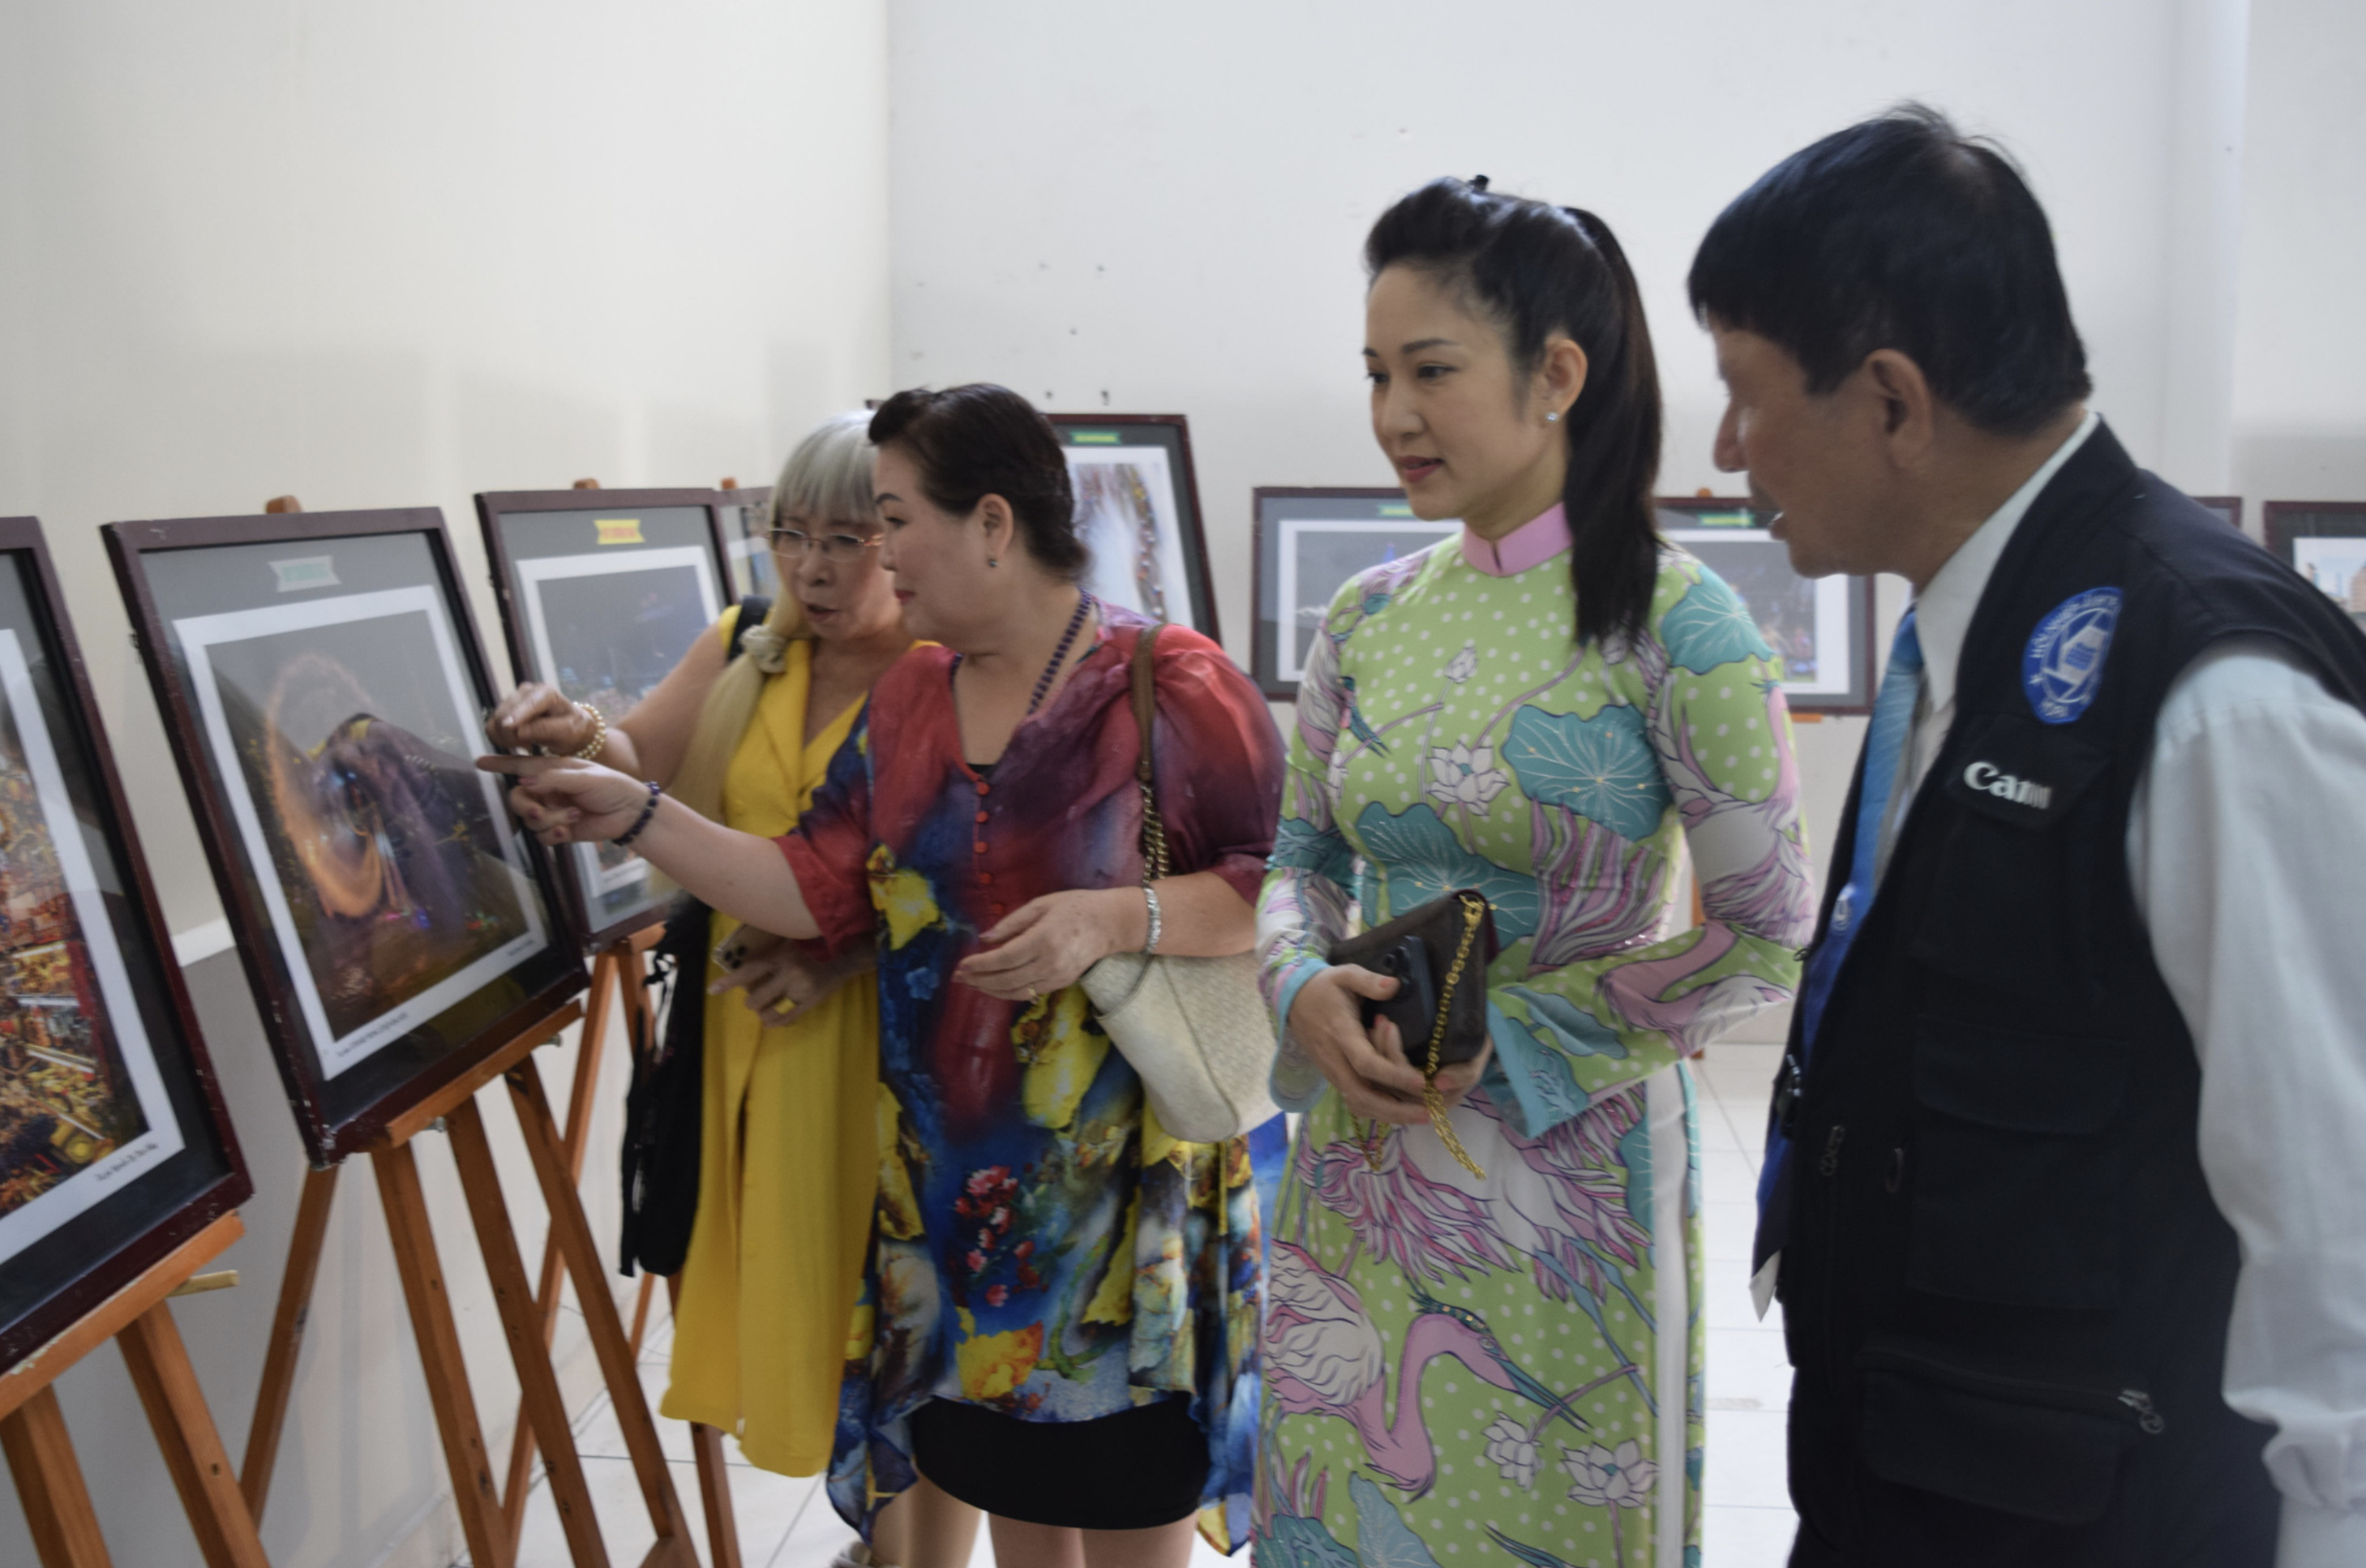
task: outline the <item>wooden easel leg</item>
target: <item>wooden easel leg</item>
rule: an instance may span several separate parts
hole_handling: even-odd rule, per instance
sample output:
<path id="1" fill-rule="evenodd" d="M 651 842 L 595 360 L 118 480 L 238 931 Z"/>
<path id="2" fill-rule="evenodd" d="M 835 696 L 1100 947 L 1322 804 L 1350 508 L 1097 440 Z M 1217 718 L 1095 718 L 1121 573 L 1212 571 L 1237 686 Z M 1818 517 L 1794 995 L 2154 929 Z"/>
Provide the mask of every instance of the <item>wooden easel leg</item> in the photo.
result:
<path id="1" fill-rule="evenodd" d="M 637 952 L 621 943 L 600 952 L 593 960 L 587 1010 L 581 1028 L 565 1132 L 569 1165 L 572 1177 L 580 1183 L 598 1073 L 611 1012 L 620 989 L 628 991 L 640 968 Z M 504 1489 L 504 1529 L 513 1553 L 521 1538 L 535 1447 L 535 1427 L 522 1398 L 513 1433 Z M 553 1343 L 559 1305 L 562 1258 L 554 1235 L 546 1236 L 534 1300 L 544 1346 Z"/>
<path id="2" fill-rule="evenodd" d="M 258 1524 L 263 1516 L 293 1387 L 340 1167 L 307 1170 L 242 1471 L 241 1485 L 250 1515 Z"/>
<path id="3" fill-rule="evenodd" d="M 653 1298 L 656 1277 L 643 1272 L 638 1279 L 636 1303 L 628 1340 L 630 1348 L 637 1360 L 641 1352 Z"/>
<path id="4" fill-rule="evenodd" d="M 514 1556 L 499 1532 L 501 1511 L 413 1156 L 408 1142 L 374 1152 L 371 1156 L 454 1490 L 454 1496 L 471 1562 L 479 1568 L 513 1568 Z"/>
<path id="5" fill-rule="evenodd" d="M 472 1099 L 447 1112 L 447 1127 L 497 1305 L 520 1382 L 525 1416 L 537 1434 L 564 1533 L 576 1568 L 605 1568 L 608 1561 L 549 1353 L 531 1294 L 480 1113 Z"/>
<path id="6" fill-rule="evenodd" d="M 39 1560 L 45 1568 L 112 1568 L 110 1559 L 53 1390 L 44 1387 L 0 1422 L 0 1449 L 5 1449 Z"/>
<path id="7" fill-rule="evenodd" d="M 743 1568 L 722 1432 L 704 1423 L 692 1422 L 690 1426 L 708 1540 L 711 1568 Z M 678 1310 L 681 1283 L 678 1275 L 667 1278 L 670 1304 Z"/>
<path id="8" fill-rule="evenodd" d="M 158 1303 L 116 1337 L 208 1568 L 268 1568 L 255 1525 L 209 1411 L 167 1303 Z"/>
<path id="9" fill-rule="evenodd" d="M 529 1056 L 505 1073 L 526 1144 L 544 1193 L 553 1233 L 558 1236 L 622 1430 L 658 1540 L 647 1562 L 673 1562 L 696 1568 L 696 1557 L 638 1377 L 637 1370 L 574 1183 L 567 1170 L 561 1139 L 548 1106 L 536 1064 Z"/>

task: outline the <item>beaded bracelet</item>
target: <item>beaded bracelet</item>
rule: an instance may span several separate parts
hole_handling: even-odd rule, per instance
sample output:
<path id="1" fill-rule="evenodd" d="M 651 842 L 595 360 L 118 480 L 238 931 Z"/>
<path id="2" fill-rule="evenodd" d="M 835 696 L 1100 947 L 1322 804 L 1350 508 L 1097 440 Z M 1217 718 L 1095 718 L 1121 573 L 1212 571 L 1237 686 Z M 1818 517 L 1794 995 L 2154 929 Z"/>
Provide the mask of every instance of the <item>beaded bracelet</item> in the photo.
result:
<path id="1" fill-rule="evenodd" d="M 647 781 L 648 799 L 638 817 L 628 830 L 610 841 L 615 846 L 621 848 L 627 846 L 643 832 L 653 818 L 662 793 L 662 787 L 656 780 Z"/>
<path id="2" fill-rule="evenodd" d="M 608 722 L 601 710 L 592 705 L 578 701 L 573 705 L 579 712 L 590 718 L 595 726 L 595 732 L 592 739 L 570 755 L 576 760 L 591 761 L 596 758 L 603 749 L 608 733 Z"/>

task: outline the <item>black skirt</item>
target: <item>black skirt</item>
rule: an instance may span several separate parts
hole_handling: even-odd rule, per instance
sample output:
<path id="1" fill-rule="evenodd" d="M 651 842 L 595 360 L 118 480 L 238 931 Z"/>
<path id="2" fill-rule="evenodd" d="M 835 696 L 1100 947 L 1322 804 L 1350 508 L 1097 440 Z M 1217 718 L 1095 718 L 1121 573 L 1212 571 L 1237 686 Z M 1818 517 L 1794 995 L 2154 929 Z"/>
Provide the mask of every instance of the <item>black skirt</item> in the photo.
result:
<path id="1" fill-rule="evenodd" d="M 1207 1438 L 1189 1413 L 1189 1401 L 1178 1396 L 1082 1423 L 1028 1422 L 973 1404 L 934 1399 L 916 1412 L 910 1425 L 917 1469 L 941 1491 L 987 1513 L 1027 1523 L 1088 1529 L 1135 1529 L 1167 1526 L 1198 1511 L 1210 1464 Z"/>

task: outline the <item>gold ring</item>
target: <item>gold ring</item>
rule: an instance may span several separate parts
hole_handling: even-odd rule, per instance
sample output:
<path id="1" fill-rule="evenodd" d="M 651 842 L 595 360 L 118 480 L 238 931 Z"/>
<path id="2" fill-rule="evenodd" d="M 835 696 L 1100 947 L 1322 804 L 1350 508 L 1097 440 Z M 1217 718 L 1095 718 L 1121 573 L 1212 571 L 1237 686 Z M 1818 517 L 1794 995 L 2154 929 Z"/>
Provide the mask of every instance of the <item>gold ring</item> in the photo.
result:
<path id="1" fill-rule="evenodd" d="M 1028 988 L 1028 998 L 1031 1002 L 1040 999 L 1037 988 L 1031 984 Z"/>

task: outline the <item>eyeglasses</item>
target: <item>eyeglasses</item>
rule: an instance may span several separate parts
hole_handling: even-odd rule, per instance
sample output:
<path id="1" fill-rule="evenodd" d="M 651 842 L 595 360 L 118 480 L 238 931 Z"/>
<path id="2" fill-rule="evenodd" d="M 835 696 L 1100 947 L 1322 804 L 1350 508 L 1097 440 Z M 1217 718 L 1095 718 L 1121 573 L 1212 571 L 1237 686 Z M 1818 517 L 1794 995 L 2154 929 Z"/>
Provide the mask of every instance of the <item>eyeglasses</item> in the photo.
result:
<path id="1" fill-rule="evenodd" d="M 818 548 L 825 561 L 844 566 L 860 559 L 864 550 L 880 547 L 881 539 L 876 536 L 866 537 L 846 533 L 816 536 L 796 528 L 773 528 L 768 531 L 772 549 L 792 557 L 803 558 Z"/>

